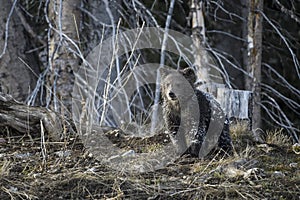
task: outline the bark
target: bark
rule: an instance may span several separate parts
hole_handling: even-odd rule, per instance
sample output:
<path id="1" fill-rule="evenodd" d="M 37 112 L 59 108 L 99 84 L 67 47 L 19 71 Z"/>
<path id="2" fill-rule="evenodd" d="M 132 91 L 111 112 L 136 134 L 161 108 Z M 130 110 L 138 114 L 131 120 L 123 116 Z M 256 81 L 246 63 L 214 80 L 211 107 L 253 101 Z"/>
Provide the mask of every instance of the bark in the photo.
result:
<path id="1" fill-rule="evenodd" d="M 194 56 L 195 58 L 194 65 L 196 68 L 198 81 L 204 82 L 208 82 L 210 80 L 209 75 L 209 69 L 207 65 L 208 61 L 206 53 L 204 47 L 206 38 L 205 37 L 205 31 L 204 16 L 202 10 L 202 2 L 198 2 L 197 0 L 192 0 L 191 3 L 191 15 L 190 13 L 192 24 L 192 36 L 194 43 Z"/>
<path id="2" fill-rule="evenodd" d="M 38 65 L 36 61 L 36 56 L 32 53 L 27 52 L 33 45 L 24 27 L 24 23 L 20 19 L 20 18 L 16 13 L 15 9 L 18 5 L 16 4 L 12 12 L 13 1 L 1 1 L 0 12 L 0 36 L 1 34 L 0 43 L 0 92 L 8 93 L 18 100 L 25 100 L 29 96 L 31 91 L 34 89 L 37 79 L 35 74 L 39 74 Z"/>
<path id="3" fill-rule="evenodd" d="M 192 23 L 192 36 L 194 47 L 193 45 L 194 57 L 194 64 L 196 72 L 197 78 L 196 84 L 200 90 L 205 91 L 211 93 L 215 96 L 217 95 L 217 87 L 223 87 L 223 80 L 220 74 L 217 69 L 218 67 L 213 57 L 205 48 L 207 41 L 205 34 L 206 28 L 205 29 L 203 6 L 203 2 L 198 0 L 191 0 L 190 5 L 191 9 L 190 15 Z"/>
<path id="4" fill-rule="evenodd" d="M 78 51 L 77 50 L 70 40 L 72 40 L 76 45 L 80 42 L 78 37 L 79 31 L 80 13 L 78 9 L 80 5 L 80 0 L 72 0 L 64 1 L 52 0 L 49 4 L 49 18 L 54 23 L 50 25 L 51 38 L 48 38 L 49 42 L 49 74 L 47 82 L 48 93 L 47 96 L 48 105 L 55 111 L 70 116 L 72 95 L 74 79 L 73 68 L 77 68 L 79 64 L 79 58 L 73 53 Z"/>
<path id="5" fill-rule="evenodd" d="M 253 92 L 253 114 L 252 125 L 254 133 L 261 128 L 261 105 L 260 107 L 261 101 L 261 71 L 262 49 L 262 17 L 261 13 L 263 10 L 263 0 L 251 0 L 248 5 L 249 9 L 248 22 L 247 24 L 248 28 L 248 33 L 247 37 L 248 41 L 248 48 L 247 71 L 251 77 L 246 77 L 246 89 Z"/>

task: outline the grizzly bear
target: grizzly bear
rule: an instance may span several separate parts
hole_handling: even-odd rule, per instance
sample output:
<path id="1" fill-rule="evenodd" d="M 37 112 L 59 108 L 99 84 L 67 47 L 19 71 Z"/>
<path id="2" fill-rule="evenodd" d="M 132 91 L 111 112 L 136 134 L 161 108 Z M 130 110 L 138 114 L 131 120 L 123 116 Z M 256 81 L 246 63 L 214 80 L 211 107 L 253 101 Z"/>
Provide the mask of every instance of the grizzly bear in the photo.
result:
<path id="1" fill-rule="evenodd" d="M 196 76 L 192 68 L 186 68 L 182 70 L 165 71 L 161 71 L 161 93 L 163 112 L 163 116 L 166 126 L 167 131 L 175 147 L 178 154 L 189 154 L 192 156 L 201 157 L 206 155 L 217 143 L 217 146 L 227 152 L 232 149 L 232 144 L 229 132 L 229 122 L 218 102 L 214 98 L 213 96 L 197 89 L 193 86 L 196 80 Z"/>

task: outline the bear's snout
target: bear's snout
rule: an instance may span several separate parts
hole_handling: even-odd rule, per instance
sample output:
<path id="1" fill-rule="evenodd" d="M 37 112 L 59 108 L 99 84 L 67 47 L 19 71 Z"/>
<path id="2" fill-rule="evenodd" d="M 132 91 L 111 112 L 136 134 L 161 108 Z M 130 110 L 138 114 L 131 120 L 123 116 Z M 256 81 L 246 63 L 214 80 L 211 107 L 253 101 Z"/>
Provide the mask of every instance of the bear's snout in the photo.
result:
<path id="1" fill-rule="evenodd" d="M 171 100 L 176 100 L 177 98 L 174 92 L 170 91 L 168 95 Z"/>

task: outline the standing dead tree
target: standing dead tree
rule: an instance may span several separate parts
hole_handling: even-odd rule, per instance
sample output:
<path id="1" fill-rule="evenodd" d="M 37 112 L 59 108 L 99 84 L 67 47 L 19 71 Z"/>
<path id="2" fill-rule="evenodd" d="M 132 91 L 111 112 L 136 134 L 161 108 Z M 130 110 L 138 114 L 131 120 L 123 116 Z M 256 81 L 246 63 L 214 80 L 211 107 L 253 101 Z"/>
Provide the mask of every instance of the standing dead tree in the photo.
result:
<path id="1" fill-rule="evenodd" d="M 262 17 L 261 13 L 263 8 L 263 1 L 262 0 L 258 1 L 249 1 L 248 10 L 249 8 L 248 15 L 248 19 L 247 23 L 248 31 L 247 38 L 248 42 L 247 55 L 248 55 L 247 60 L 247 71 L 249 75 L 246 77 L 246 81 L 245 85 L 247 90 L 249 90 L 253 92 L 252 102 L 253 108 L 252 126 L 254 133 L 255 138 L 258 140 L 258 136 L 256 132 L 259 129 L 261 129 L 261 79 L 262 45 L 262 30 L 263 32 L 262 23 Z"/>

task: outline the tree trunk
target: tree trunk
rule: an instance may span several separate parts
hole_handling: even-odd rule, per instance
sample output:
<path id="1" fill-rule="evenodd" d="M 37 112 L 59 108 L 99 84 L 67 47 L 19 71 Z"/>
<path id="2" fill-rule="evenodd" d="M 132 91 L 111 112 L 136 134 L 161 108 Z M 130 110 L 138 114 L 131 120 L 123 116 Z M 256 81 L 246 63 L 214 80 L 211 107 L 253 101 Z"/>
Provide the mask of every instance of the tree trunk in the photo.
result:
<path id="1" fill-rule="evenodd" d="M 36 56 L 32 53 L 27 52 L 34 45 L 30 42 L 32 38 L 27 38 L 26 31 L 19 16 L 15 14 L 17 5 L 12 3 L 12 1 L 1 1 L 0 12 L 0 37 L 1 35 L 0 44 L 0 92 L 8 93 L 18 100 L 26 100 L 26 99 L 34 88 L 37 80 L 35 74 L 39 74 L 38 65 L 36 61 Z"/>
<path id="2" fill-rule="evenodd" d="M 191 15 L 190 13 L 192 24 L 191 23 L 192 29 L 192 37 L 194 44 L 194 50 L 193 48 L 194 54 L 194 59 L 195 57 L 194 65 L 197 71 L 197 81 L 204 83 L 208 82 L 210 80 L 209 75 L 208 57 L 206 52 L 204 48 L 206 38 L 205 37 L 205 30 L 204 17 L 202 9 L 202 2 L 195 0 L 191 0 Z"/>
<path id="3" fill-rule="evenodd" d="M 49 39 L 49 47 L 48 51 L 49 55 L 49 72 L 47 82 L 48 93 L 47 96 L 47 106 L 50 106 L 54 111 L 62 113 L 70 117 L 72 95 L 74 79 L 73 68 L 78 68 L 79 60 L 74 52 L 79 52 L 72 43 L 79 44 L 79 40 L 78 36 L 79 32 L 80 12 L 77 10 L 80 5 L 80 0 L 71 0 L 65 1 L 51 0 L 49 4 L 49 17 L 54 24 L 50 24 L 51 37 Z"/>
<path id="4" fill-rule="evenodd" d="M 223 79 L 218 69 L 218 65 L 216 64 L 215 60 L 211 54 L 204 48 L 207 43 L 205 33 L 206 29 L 205 28 L 203 6 L 203 2 L 198 0 L 191 0 L 190 5 L 190 12 L 193 44 L 194 57 L 194 61 L 193 65 L 194 65 L 196 71 L 197 79 L 196 84 L 200 90 L 212 93 L 216 98 L 217 94 L 217 87 L 224 87 L 223 83 Z"/>
<path id="5" fill-rule="evenodd" d="M 248 6 L 249 10 L 247 27 L 248 25 L 248 32 L 247 36 L 248 42 L 248 48 L 247 57 L 248 55 L 247 64 L 247 71 L 250 76 L 246 77 L 246 89 L 253 92 L 253 114 L 252 125 L 255 136 L 257 139 L 256 131 L 260 130 L 261 126 L 261 105 L 260 107 L 261 101 L 261 71 L 262 49 L 262 17 L 261 13 L 263 10 L 263 0 L 250 0 Z"/>

